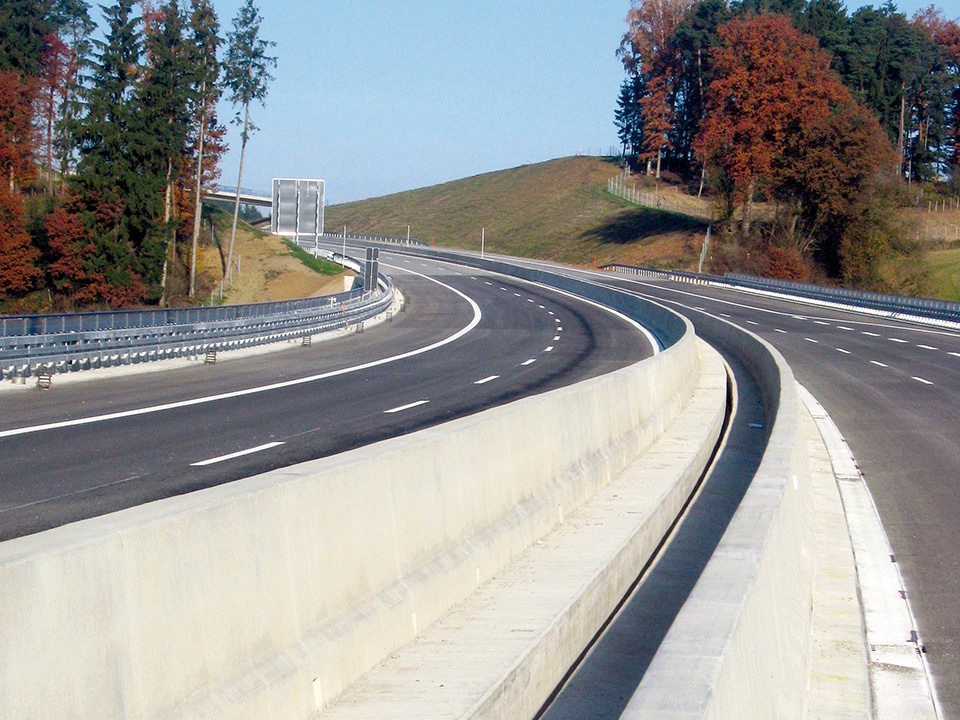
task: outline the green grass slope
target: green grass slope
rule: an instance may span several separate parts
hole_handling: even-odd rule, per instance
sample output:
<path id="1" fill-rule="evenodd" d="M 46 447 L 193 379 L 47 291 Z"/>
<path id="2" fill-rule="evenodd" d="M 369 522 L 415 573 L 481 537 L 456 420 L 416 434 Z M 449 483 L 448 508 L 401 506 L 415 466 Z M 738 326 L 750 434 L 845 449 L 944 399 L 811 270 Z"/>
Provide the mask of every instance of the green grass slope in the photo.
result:
<path id="1" fill-rule="evenodd" d="M 681 216 L 631 206 L 606 192 L 607 180 L 618 173 L 617 163 L 597 157 L 569 157 L 471 177 L 434 186 L 366 200 L 330 206 L 326 210 L 325 224 L 329 232 L 338 232 L 345 224 L 350 232 L 404 236 L 409 223 L 412 236 L 435 245 L 480 250 L 481 229 L 485 227 L 487 251 L 585 265 L 615 261 L 684 269 L 694 264 L 705 227 L 697 221 Z"/>

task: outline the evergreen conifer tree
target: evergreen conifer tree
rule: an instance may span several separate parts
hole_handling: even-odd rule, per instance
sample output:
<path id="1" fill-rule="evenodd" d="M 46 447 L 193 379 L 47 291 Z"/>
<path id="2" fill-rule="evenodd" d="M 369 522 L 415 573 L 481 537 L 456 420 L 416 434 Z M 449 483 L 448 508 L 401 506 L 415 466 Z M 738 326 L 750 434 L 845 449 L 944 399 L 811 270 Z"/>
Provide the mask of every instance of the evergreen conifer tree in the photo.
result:
<path id="1" fill-rule="evenodd" d="M 230 101 L 243 109 L 243 118 L 241 122 L 239 108 L 235 117 L 235 123 L 242 124 L 241 143 L 241 153 L 226 272 L 228 278 L 232 276 L 232 260 L 239 209 L 245 150 L 250 134 L 257 129 L 250 121 L 250 105 L 254 100 L 263 104 L 267 93 L 267 83 L 273 79 L 268 68 L 276 66 L 276 58 L 266 55 L 267 50 L 276 44 L 260 38 L 261 15 L 252 0 L 245 0 L 233 21 L 234 31 L 228 34 L 228 50 L 224 65 L 225 85 L 230 91 Z"/>

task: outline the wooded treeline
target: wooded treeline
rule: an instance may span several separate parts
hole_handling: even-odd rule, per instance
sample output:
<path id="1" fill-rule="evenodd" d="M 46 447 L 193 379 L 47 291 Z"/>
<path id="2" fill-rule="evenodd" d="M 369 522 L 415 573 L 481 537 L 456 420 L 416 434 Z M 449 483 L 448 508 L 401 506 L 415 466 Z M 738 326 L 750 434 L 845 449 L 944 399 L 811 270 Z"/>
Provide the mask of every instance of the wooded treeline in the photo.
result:
<path id="1" fill-rule="evenodd" d="M 0 7 L 0 218 L 0 299 L 10 311 L 165 304 L 193 296 L 201 189 L 218 178 L 225 133 L 215 108 L 225 89 L 236 95 L 249 70 L 226 67 L 217 57 L 222 45 L 219 20 L 210 0 L 119 0 L 104 7 L 100 34 L 85 0 L 5 0 Z M 233 63 L 239 66 L 273 63 L 263 52 L 268 43 L 244 47 L 259 31 L 260 17 L 251 0 L 246 0 L 227 38 Z M 233 81 L 223 81 L 233 71 Z"/>
<path id="2" fill-rule="evenodd" d="M 960 26 L 932 5 L 909 19 L 890 2 L 879 8 L 865 6 L 850 14 L 838 0 L 633 0 L 619 54 L 627 72 L 614 117 L 623 146 L 641 172 L 658 176 L 665 165 L 682 177 L 694 193 L 710 190 L 718 199 L 732 243 L 760 249 L 767 265 L 748 269 L 799 279 L 812 271 L 865 287 L 882 287 L 878 266 L 886 254 L 908 250 L 905 233 L 890 212 L 916 184 L 960 183 Z M 753 204 L 758 199 L 776 208 L 759 223 Z"/>

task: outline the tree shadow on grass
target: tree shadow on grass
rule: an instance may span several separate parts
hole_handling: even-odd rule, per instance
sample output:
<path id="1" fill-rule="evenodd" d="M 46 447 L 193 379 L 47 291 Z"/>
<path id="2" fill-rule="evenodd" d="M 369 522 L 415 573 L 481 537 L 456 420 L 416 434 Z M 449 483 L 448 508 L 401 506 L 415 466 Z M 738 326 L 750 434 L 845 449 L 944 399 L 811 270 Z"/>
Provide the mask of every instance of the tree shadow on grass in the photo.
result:
<path id="1" fill-rule="evenodd" d="M 707 227 L 707 222 L 682 215 L 650 209 L 637 209 L 623 212 L 596 226 L 585 231 L 581 236 L 585 239 L 592 239 L 602 243 L 627 244 L 653 236 L 680 231 L 702 231 Z"/>

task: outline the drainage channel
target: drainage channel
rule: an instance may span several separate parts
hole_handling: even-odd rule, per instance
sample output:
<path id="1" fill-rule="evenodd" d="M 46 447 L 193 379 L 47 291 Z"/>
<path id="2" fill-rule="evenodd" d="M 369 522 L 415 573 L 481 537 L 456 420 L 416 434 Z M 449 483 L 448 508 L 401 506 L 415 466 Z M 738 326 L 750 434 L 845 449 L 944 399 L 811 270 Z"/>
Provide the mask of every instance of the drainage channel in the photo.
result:
<path id="1" fill-rule="evenodd" d="M 545 720 L 613 720 L 621 716 L 678 612 L 689 595 L 732 518 L 758 467 L 766 444 L 768 420 L 759 388 L 749 372 L 729 350 L 718 346 L 733 379 L 728 385 L 728 417 L 717 451 L 686 508 L 653 558 L 641 571 L 630 592 L 535 717 Z"/>

